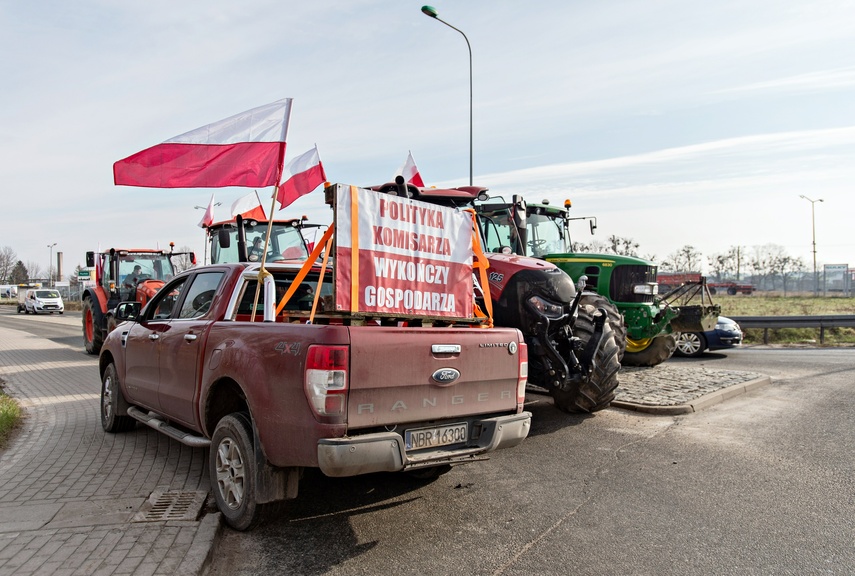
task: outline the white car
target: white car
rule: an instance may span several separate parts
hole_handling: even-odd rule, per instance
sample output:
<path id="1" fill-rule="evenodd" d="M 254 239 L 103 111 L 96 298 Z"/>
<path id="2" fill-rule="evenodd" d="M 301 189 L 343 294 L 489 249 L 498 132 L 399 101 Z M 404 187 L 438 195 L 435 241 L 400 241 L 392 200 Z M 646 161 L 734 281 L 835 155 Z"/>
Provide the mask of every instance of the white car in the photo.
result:
<path id="1" fill-rule="evenodd" d="M 62 315 L 64 311 L 64 305 L 61 296 L 58 291 L 51 289 L 31 289 L 26 292 L 24 303 L 24 311 L 26 314 L 51 313 L 57 312 Z"/>

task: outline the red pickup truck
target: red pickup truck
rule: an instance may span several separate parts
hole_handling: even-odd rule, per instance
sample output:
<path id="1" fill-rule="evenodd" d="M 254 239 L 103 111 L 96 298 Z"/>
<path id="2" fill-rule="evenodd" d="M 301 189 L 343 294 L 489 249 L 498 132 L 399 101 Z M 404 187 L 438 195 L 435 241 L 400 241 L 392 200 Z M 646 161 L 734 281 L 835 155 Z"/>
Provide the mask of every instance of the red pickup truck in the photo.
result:
<path id="1" fill-rule="evenodd" d="M 307 323 L 317 288 L 320 305 L 332 302 L 331 273 L 318 285 L 318 266 L 305 278 L 305 296 L 291 298 L 278 315 L 275 308 L 281 293 L 295 281 L 299 266 L 270 264 L 258 290 L 259 264 L 241 263 L 203 266 L 182 273 L 169 282 L 140 310 L 139 303 L 125 302 L 117 307 L 118 327 L 106 337 L 100 356 L 102 427 L 109 432 L 127 431 L 140 421 L 188 445 L 210 448 L 210 475 L 217 504 L 230 527 L 243 530 L 280 509 L 285 500 L 296 497 L 302 468 L 318 467 L 328 476 L 348 476 L 386 471 L 406 471 L 427 479 L 448 471 L 452 465 L 477 460 L 486 452 L 518 445 L 529 433 L 531 414 L 523 410 L 527 370 L 527 349 L 519 330 L 427 322 L 415 328 L 400 320 L 361 318 L 321 312 Z"/>

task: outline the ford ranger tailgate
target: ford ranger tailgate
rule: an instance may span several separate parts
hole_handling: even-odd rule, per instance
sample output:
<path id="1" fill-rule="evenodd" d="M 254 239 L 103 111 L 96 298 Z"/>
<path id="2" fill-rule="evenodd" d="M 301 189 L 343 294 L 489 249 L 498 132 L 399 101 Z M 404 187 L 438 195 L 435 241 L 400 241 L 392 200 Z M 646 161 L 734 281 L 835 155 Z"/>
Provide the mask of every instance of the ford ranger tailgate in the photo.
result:
<path id="1" fill-rule="evenodd" d="M 517 411 L 521 334 L 514 329 L 447 328 L 367 327 L 351 327 L 350 378 L 347 417 L 348 429 L 438 420 L 478 414 Z"/>

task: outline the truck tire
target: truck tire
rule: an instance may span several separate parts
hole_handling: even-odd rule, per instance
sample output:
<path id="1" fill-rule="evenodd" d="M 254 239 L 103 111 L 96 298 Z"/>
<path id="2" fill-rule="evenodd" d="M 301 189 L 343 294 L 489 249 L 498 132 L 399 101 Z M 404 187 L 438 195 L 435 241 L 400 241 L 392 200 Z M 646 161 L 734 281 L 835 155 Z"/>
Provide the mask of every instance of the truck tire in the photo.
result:
<path id="1" fill-rule="evenodd" d="M 614 340 L 618 347 L 618 360 L 621 361 L 624 355 L 626 347 L 626 337 L 627 331 L 624 319 L 618 308 L 609 300 L 605 297 L 599 294 L 585 292 L 581 298 L 580 305 L 584 304 L 593 306 L 595 309 L 602 308 L 606 310 L 608 317 L 608 321 L 614 333 Z"/>
<path id="2" fill-rule="evenodd" d="M 248 414 L 240 412 L 225 416 L 218 423 L 214 431 L 210 447 L 209 464 L 209 471 L 215 499 L 218 507 L 229 526 L 236 530 L 245 531 L 258 523 L 264 518 L 264 506 L 257 503 L 257 466 L 253 440 L 252 425 Z"/>
<path id="3" fill-rule="evenodd" d="M 565 391 L 553 389 L 551 393 L 556 406 L 564 412 L 573 413 L 592 413 L 606 408 L 615 397 L 618 384 L 618 375 L 621 365 L 618 359 L 618 348 L 610 325 L 607 321 L 604 326 L 604 338 L 601 346 L 594 360 L 595 364 L 590 381 L 580 384 L 577 388 Z M 574 327 L 574 336 L 579 337 L 585 345 L 591 339 L 594 330 L 593 317 L 596 310 L 593 306 L 584 305 L 579 307 L 579 314 Z"/>
<path id="4" fill-rule="evenodd" d="M 127 415 L 127 405 L 120 388 L 120 384 L 115 364 L 110 363 L 102 376 L 101 399 L 101 423 L 104 431 L 112 433 L 124 432 L 134 428 L 136 421 L 131 417 Z"/>
<path id="5" fill-rule="evenodd" d="M 734 287 L 729 287 L 727 290 L 727 294 L 730 295 L 736 295 L 737 293 L 737 289 Z"/>
<path id="6" fill-rule="evenodd" d="M 664 334 L 645 341 L 636 341 L 638 350 L 634 352 L 627 351 L 622 360 L 622 364 L 630 366 L 639 366 L 650 367 L 655 366 L 664 362 L 672 356 L 676 348 L 676 337 L 672 334 Z"/>
<path id="7" fill-rule="evenodd" d="M 103 342 L 104 334 L 96 319 L 95 306 L 94 302 L 92 298 L 84 298 L 82 307 L 83 309 L 82 316 L 84 345 L 86 352 L 94 355 L 100 352 Z"/>

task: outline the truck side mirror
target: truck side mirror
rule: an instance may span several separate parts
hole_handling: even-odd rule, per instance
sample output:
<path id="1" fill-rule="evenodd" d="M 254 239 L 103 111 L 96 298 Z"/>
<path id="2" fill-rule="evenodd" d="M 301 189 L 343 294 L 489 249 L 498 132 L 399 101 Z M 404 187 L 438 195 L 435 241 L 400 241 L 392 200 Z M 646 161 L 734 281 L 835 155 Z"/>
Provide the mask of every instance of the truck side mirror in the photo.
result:
<path id="1" fill-rule="evenodd" d="M 116 319 L 120 322 L 137 318 L 140 312 L 141 306 L 141 302 L 121 302 L 116 309 Z"/>
<path id="2" fill-rule="evenodd" d="M 217 234 L 219 246 L 222 248 L 230 248 L 230 236 L 228 230 L 224 228 L 219 229 Z"/>
<path id="3" fill-rule="evenodd" d="M 86 252 L 86 264 L 88 268 L 93 268 L 95 265 L 95 254 L 93 251 L 90 251 Z"/>

